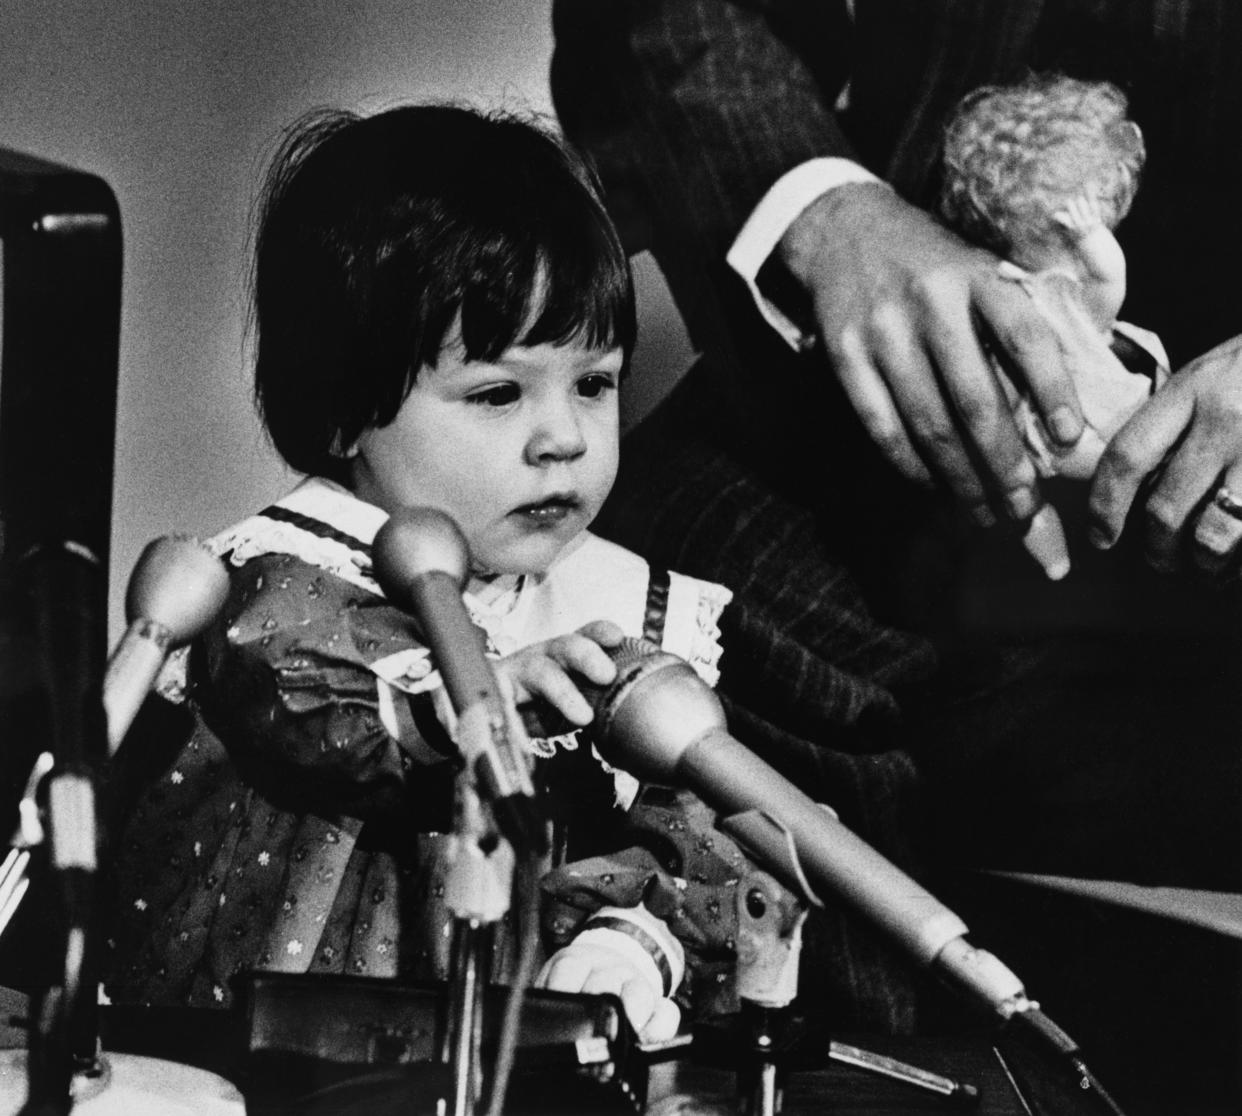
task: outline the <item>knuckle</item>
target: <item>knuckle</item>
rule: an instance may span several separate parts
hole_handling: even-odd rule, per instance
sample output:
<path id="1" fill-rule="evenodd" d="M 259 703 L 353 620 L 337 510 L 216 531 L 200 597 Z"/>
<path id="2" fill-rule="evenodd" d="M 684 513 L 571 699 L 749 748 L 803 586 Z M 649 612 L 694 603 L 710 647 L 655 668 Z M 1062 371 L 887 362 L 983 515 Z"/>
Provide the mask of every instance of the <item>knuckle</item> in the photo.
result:
<path id="1" fill-rule="evenodd" d="M 558 649 L 562 657 L 567 660 L 573 660 L 578 658 L 597 645 L 586 634 L 576 631 L 558 638 Z"/>
<path id="2" fill-rule="evenodd" d="M 864 358 L 865 348 L 862 336 L 859 330 L 852 326 L 846 326 L 833 332 L 824 331 L 822 335 L 822 344 L 829 361 L 836 366 L 845 366 L 857 363 Z"/>
<path id="3" fill-rule="evenodd" d="M 906 285 L 907 296 L 914 304 L 931 309 L 938 310 L 950 303 L 961 294 L 963 287 L 956 269 L 949 267 L 940 266 L 927 269 L 910 278 Z"/>
<path id="4" fill-rule="evenodd" d="M 960 391 L 954 398 L 954 405 L 960 419 L 968 428 L 990 441 L 994 440 L 997 433 L 997 425 L 998 409 L 995 402 L 995 398 L 989 390 L 982 390 L 982 385 L 971 385 L 969 390 Z"/>
<path id="5" fill-rule="evenodd" d="M 924 424 L 919 431 L 919 438 L 923 445 L 939 459 L 955 456 L 959 448 L 960 442 L 957 432 L 948 422 L 935 420 Z"/>
<path id="6" fill-rule="evenodd" d="M 1201 409 L 1215 431 L 1229 431 L 1236 432 L 1242 428 L 1242 395 L 1232 392 L 1211 392 L 1201 404 Z"/>
<path id="7" fill-rule="evenodd" d="M 899 304 L 891 299 L 885 299 L 873 305 L 867 317 L 867 334 L 878 344 L 890 344 L 901 335 L 905 316 Z"/>

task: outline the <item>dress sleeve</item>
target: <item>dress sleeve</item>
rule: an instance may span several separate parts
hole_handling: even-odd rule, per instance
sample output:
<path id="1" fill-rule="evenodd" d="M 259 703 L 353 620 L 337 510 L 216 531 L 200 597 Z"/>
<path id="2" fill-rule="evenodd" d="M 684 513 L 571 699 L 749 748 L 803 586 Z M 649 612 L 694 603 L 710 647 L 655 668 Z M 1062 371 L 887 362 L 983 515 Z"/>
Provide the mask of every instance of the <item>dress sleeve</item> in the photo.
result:
<path id="1" fill-rule="evenodd" d="M 231 595 L 220 617 L 195 648 L 190 660 L 189 695 L 213 730 L 225 742 L 235 763 L 255 785 L 323 798 L 335 808 L 368 819 L 374 811 L 397 807 L 407 783 L 426 777 L 428 763 L 437 758 L 433 735 L 420 733 L 416 721 L 419 699 L 393 698 L 393 688 L 377 668 L 405 661 L 412 672 L 430 672 L 407 618 L 381 598 L 291 556 L 271 555 L 249 561 L 234 572 Z"/>

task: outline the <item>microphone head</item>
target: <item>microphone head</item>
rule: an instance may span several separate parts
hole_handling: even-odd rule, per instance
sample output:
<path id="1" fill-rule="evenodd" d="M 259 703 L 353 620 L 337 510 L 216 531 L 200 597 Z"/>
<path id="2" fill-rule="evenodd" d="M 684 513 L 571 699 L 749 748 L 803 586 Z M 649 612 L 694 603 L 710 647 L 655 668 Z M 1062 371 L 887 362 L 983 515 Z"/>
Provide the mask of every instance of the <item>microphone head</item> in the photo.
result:
<path id="1" fill-rule="evenodd" d="M 162 537 L 149 543 L 140 556 L 129 581 L 126 598 L 126 621 L 151 620 L 170 631 L 170 646 L 178 646 L 191 640 L 206 628 L 224 605 L 229 589 L 229 577 L 223 562 L 204 547 L 198 540 L 188 536 L 175 535 Z"/>
<path id="2" fill-rule="evenodd" d="M 725 730 L 726 720 L 719 698 L 686 661 L 644 640 L 628 638 L 609 652 L 617 667 L 617 677 L 598 694 L 587 695 L 595 711 L 594 733 L 597 747 L 605 759 L 639 777 L 665 783 L 676 783 L 677 764 L 687 749 L 709 732 Z"/>
<path id="3" fill-rule="evenodd" d="M 373 573 L 384 594 L 402 608 L 411 609 L 408 586 L 418 576 L 436 572 L 447 574 L 459 587 L 465 583 L 469 566 L 468 546 L 460 529 L 449 515 L 437 509 L 418 507 L 398 510 L 385 522 L 376 535 L 372 545 Z"/>

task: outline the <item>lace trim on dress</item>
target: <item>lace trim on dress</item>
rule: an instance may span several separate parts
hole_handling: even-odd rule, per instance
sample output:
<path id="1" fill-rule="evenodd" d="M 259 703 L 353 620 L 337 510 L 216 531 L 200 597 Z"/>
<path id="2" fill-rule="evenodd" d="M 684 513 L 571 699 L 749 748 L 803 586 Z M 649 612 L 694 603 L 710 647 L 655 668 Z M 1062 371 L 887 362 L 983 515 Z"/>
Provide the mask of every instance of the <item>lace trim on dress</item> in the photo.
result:
<path id="1" fill-rule="evenodd" d="M 699 595 L 695 616 L 695 629 L 688 660 L 700 676 L 714 688 L 719 680 L 719 662 L 723 652 L 719 621 L 725 607 L 732 599 L 733 593 L 723 586 L 712 583 L 702 582 L 699 586 Z"/>
<path id="2" fill-rule="evenodd" d="M 227 557 L 231 564 L 239 567 L 256 558 L 272 554 L 286 554 L 324 570 L 373 594 L 382 595 L 380 588 L 371 575 L 371 561 L 368 553 L 337 540 L 313 533 L 292 523 L 271 519 L 259 514 L 208 540 L 205 546 L 218 556 Z"/>
<path id="3" fill-rule="evenodd" d="M 576 751 L 580 745 L 582 729 L 576 729 L 569 733 L 545 737 L 528 737 L 529 751 L 535 756 L 546 759 L 554 758 L 558 750 L 569 751 Z"/>

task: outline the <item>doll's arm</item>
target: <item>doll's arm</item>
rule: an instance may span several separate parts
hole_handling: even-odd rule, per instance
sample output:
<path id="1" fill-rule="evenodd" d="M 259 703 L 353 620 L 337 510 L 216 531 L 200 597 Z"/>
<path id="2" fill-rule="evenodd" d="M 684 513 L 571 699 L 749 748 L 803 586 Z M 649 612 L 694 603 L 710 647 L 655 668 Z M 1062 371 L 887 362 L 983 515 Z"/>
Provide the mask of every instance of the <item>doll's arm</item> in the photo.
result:
<path id="1" fill-rule="evenodd" d="M 644 1042 L 664 1041 L 676 1034 L 682 1016 L 674 999 L 685 968 L 684 951 L 666 923 L 640 904 L 632 907 L 603 907 L 590 916 L 571 943 L 555 953 L 544 966 L 535 982 L 541 987 L 570 993 L 615 994 L 620 998 L 632 1027 Z"/>
<path id="2" fill-rule="evenodd" d="M 1102 282 L 1116 281 L 1117 261 L 1120 249 L 1112 232 L 1104 222 L 1099 197 L 1084 192 L 1071 200 L 1053 216 L 1053 221 L 1059 226 L 1068 245 L 1081 265 L 1084 279 Z"/>

